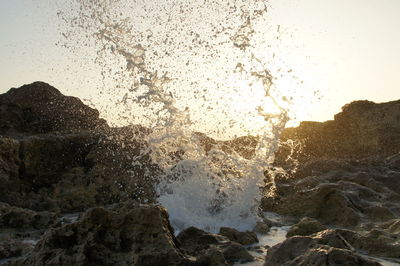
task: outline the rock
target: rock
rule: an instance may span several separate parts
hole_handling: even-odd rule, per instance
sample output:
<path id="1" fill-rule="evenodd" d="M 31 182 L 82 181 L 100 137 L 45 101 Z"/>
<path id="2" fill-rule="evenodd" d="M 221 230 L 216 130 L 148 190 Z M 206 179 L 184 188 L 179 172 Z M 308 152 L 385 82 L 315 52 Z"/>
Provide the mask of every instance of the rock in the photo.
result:
<path id="1" fill-rule="evenodd" d="M 381 225 L 381 226 L 386 232 L 394 234 L 399 234 L 400 236 L 400 219 L 393 219 Z"/>
<path id="2" fill-rule="evenodd" d="M 18 240 L 11 238 L 12 237 L 2 235 L 0 242 L 0 260 L 9 258 L 16 257 L 23 255 L 27 253 L 33 249 L 33 247 L 27 243 L 23 242 L 22 240 Z"/>
<path id="3" fill-rule="evenodd" d="M 43 187 L 48 187 L 58 183 L 61 179 L 63 173 L 72 168 L 85 165 L 85 158 L 89 152 L 92 145 L 97 141 L 96 137 L 89 133 L 80 133 L 78 134 L 52 135 L 50 134 L 42 135 L 38 135 L 26 138 L 20 141 L 21 167 L 20 178 L 28 180 L 26 185 L 35 191 Z"/>
<path id="4" fill-rule="evenodd" d="M 346 233 L 351 234 L 351 232 L 330 230 L 326 230 L 311 236 L 294 236 L 287 239 L 283 242 L 269 249 L 266 258 L 265 265 L 271 266 L 280 265 L 352 265 L 356 266 L 373 265 L 381 265 L 380 263 L 367 259 L 356 253 L 354 249 L 342 235 Z"/>
<path id="5" fill-rule="evenodd" d="M 385 161 L 388 166 L 393 168 L 397 170 L 400 170 L 400 152 L 398 153 L 393 155 L 386 158 Z"/>
<path id="6" fill-rule="evenodd" d="M 355 266 L 381 266 L 381 264 L 377 262 L 363 257 L 355 253 L 348 250 L 336 248 L 328 247 L 320 247 L 316 248 L 311 248 L 303 255 L 296 258 L 289 263 L 289 265 L 321 265 L 338 266 L 342 265 Z M 287 263 L 283 265 L 288 265 Z"/>
<path id="7" fill-rule="evenodd" d="M 307 216 L 319 219 L 325 223 L 346 226 L 356 226 L 360 220 L 360 216 L 357 211 L 353 207 L 353 205 L 345 191 L 342 190 L 340 185 L 331 183 L 327 184 L 323 183 L 314 188 L 293 193 L 286 193 L 287 197 L 282 198 L 275 206 L 263 206 L 265 210 L 274 211 L 284 215 L 293 216 Z M 342 216 L 338 216 L 339 212 Z"/>
<path id="8" fill-rule="evenodd" d="M 142 202 L 154 202 L 155 196 L 154 186 L 162 172 L 159 166 L 151 161 L 150 154 L 141 154 L 147 144 L 143 138 L 150 131 L 140 125 L 121 128 L 109 128 L 104 120 L 100 119 L 98 111 L 83 104 L 79 99 L 62 95 L 57 89 L 45 83 L 36 82 L 10 91 L 0 96 L 0 191 L 8 191 L 0 194 L 0 200 L 13 205 L 38 211 L 46 210 L 66 212 L 82 211 L 91 207 L 121 202 L 132 199 Z"/>
<path id="9" fill-rule="evenodd" d="M 296 236 L 294 235 L 303 236 L 307 236 L 322 231 L 326 229 L 326 227 L 324 226 L 318 221 L 314 219 L 308 217 L 306 217 L 302 219 L 301 218 L 300 222 L 292 226 L 287 233 L 286 237 Z"/>
<path id="10" fill-rule="evenodd" d="M 207 250 L 207 249 L 216 247 L 221 252 L 228 263 L 239 262 L 246 262 L 251 261 L 254 259 L 243 246 L 235 242 L 231 242 L 227 237 L 215 234 L 209 233 L 195 227 L 189 227 L 181 232 L 177 237 L 177 238 L 181 244 L 181 249 L 188 254 L 192 256 L 196 256 L 200 252 Z"/>
<path id="11" fill-rule="evenodd" d="M 256 224 L 255 229 L 254 227 L 254 232 L 261 234 L 267 234 L 269 232 L 272 225 L 272 222 L 266 219 L 263 219 L 263 221 L 258 221 Z"/>
<path id="12" fill-rule="evenodd" d="M 20 149 L 19 141 L 6 137 L 0 136 L 0 201 L 9 202 L 17 200 L 19 197 L 15 195 L 20 189 L 20 183 L 18 179 L 20 168 L 21 162 L 19 153 Z"/>
<path id="13" fill-rule="evenodd" d="M 296 128 L 288 128 L 283 131 L 281 135 L 281 145 L 279 150 L 276 154 L 275 164 L 289 168 L 293 167 L 296 160 L 301 163 L 322 158 L 326 159 L 363 158 L 371 156 L 389 156 L 397 153 L 400 149 L 400 100 L 390 102 L 377 104 L 369 101 L 356 101 L 344 106 L 341 113 L 336 114 L 333 121 L 319 122 L 301 122 L 300 126 Z M 289 154 L 293 160 L 287 160 Z"/>
<path id="14" fill-rule="evenodd" d="M 227 261 L 231 263 L 237 262 L 239 263 L 243 263 L 250 262 L 254 260 L 253 256 L 248 252 L 248 250 L 241 245 L 235 242 L 231 242 L 230 244 L 221 246 L 223 254 L 226 260 Z"/>
<path id="15" fill-rule="evenodd" d="M 308 217 L 316 219 L 325 224 L 349 227 L 357 227 L 368 221 L 383 222 L 400 217 L 400 197 L 398 184 L 400 175 L 387 167 L 383 161 L 369 160 L 356 161 L 348 160 L 336 160 L 333 164 L 332 160 L 320 160 L 300 166 L 299 174 L 295 173 L 286 177 L 276 180 L 276 188 L 274 196 L 262 199 L 262 208 L 266 211 L 272 211 L 284 215 L 298 217 Z"/>
<path id="16" fill-rule="evenodd" d="M 212 246 L 207 249 L 200 251 L 199 255 L 197 257 L 197 262 L 199 265 L 210 266 L 225 266 L 229 265 L 220 249 L 215 246 Z"/>
<path id="17" fill-rule="evenodd" d="M 101 208 L 94 208 L 85 213 L 82 219 L 77 222 L 47 231 L 34 250 L 25 257 L 9 262 L 9 265 L 190 265 L 194 262 L 185 257 L 178 248 L 178 244 L 168 220 L 168 215 L 165 209 L 159 206 L 149 205 L 132 205 L 118 210 L 112 211 Z"/>
<path id="18" fill-rule="evenodd" d="M 400 244 L 398 240 L 399 235 L 395 233 L 391 233 L 383 230 L 378 229 L 374 229 L 369 232 L 365 234 L 361 235 L 354 239 L 350 240 L 353 246 L 358 249 L 365 250 L 370 254 L 377 256 L 380 256 L 394 258 L 400 258 Z"/>
<path id="19" fill-rule="evenodd" d="M 53 213 L 45 211 L 41 212 L 36 212 L 28 209 L 24 209 L 11 206 L 5 203 L 0 203 L 0 229 L 9 229 L 11 228 L 20 230 L 35 229 L 46 229 L 57 224 L 59 221 L 57 215 Z"/>
<path id="20" fill-rule="evenodd" d="M 7 93 L 0 95 L 0 135 L 7 135 L 26 134 L 47 133 L 57 131 L 92 130 L 99 128 L 106 128 L 108 127 L 105 121 L 99 118 L 99 112 L 85 105 L 77 98 L 64 96 L 55 88 L 43 82 L 36 82 L 19 88 L 12 88 Z"/>
<path id="21" fill-rule="evenodd" d="M 221 227 L 219 233 L 219 234 L 224 236 L 228 238 L 230 240 L 239 243 L 243 245 L 248 245 L 259 242 L 256 233 L 247 231 L 248 232 L 240 232 L 237 230 L 233 228 L 223 227 Z"/>

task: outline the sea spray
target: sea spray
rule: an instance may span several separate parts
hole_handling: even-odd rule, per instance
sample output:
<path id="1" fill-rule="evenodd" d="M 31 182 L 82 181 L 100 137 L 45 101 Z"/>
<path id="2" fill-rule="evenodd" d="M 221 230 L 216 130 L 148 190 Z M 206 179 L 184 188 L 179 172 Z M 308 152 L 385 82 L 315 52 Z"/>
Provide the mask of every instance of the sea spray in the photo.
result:
<path id="1" fill-rule="evenodd" d="M 180 230 L 189 226 L 195 226 L 216 232 L 220 226 L 234 227 L 243 230 L 252 230 L 258 219 L 258 207 L 261 197 L 260 188 L 264 179 L 264 173 L 273 159 L 278 143 L 279 135 L 288 120 L 287 113 L 289 102 L 273 85 L 273 79 L 264 61 L 259 56 L 260 50 L 253 39 L 259 32 L 254 27 L 267 14 L 267 2 L 258 0 L 246 1 L 161 1 L 156 3 L 152 1 L 92 0 L 69 1 L 69 8 L 60 10 L 59 17 L 65 23 L 61 28 L 64 38 L 60 43 L 77 55 L 77 47 L 95 51 L 95 63 L 101 68 L 102 85 L 98 96 L 116 104 L 115 109 L 125 108 L 125 115 L 115 119 L 129 124 L 140 123 L 150 128 L 151 133 L 146 136 L 148 147 L 142 154 L 150 155 L 153 161 L 162 167 L 164 174 L 160 175 L 156 188 L 158 202 L 168 209 L 171 221 L 175 228 Z M 225 138 L 236 131 L 258 134 L 258 143 L 252 158 L 245 158 L 233 150 L 226 152 L 218 143 L 207 150 L 196 134 L 196 130 L 211 131 L 213 136 Z"/>

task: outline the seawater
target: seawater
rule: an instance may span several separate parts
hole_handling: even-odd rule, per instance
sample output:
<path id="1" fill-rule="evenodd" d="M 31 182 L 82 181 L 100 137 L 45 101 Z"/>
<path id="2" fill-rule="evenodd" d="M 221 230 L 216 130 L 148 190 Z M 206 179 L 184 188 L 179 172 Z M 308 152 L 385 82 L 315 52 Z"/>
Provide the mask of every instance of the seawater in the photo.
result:
<path id="1" fill-rule="evenodd" d="M 110 102 L 110 107 L 103 113 L 117 111 L 123 113 L 115 117 L 115 123 L 132 124 L 141 124 L 149 128 L 151 133 L 145 137 L 149 147 L 142 154 L 150 154 L 152 160 L 162 167 L 164 174 L 160 175 L 156 188 L 158 202 L 168 209 L 172 225 L 179 231 L 192 225 L 215 233 L 222 226 L 234 227 L 240 230 L 251 230 L 260 219 L 258 206 L 262 196 L 260 188 L 278 145 L 279 136 L 289 118 L 288 111 L 290 103 L 274 85 L 260 41 L 267 28 L 266 21 L 268 2 L 259 0 L 177 1 L 71 0 L 63 3 L 58 14 L 61 22 L 60 27 L 63 36 L 59 43 L 75 55 L 87 53 L 98 69 L 102 82 L 99 86 L 99 98 Z M 258 143 L 252 158 L 244 158 L 234 151 L 225 152 L 218 144 L 206 151 L 195 132 L 202 131 L 216 138 L 232 138 L 236 133 L 257 135 Z"/>

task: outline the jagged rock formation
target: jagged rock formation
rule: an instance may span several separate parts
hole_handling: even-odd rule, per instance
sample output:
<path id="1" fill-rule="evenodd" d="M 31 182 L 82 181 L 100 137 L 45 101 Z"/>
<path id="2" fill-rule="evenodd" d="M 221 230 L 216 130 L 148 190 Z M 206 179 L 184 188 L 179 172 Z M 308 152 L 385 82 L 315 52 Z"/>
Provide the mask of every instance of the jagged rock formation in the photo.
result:
<path id="1" fill-rule="evenodd" d="M 331 224 L 339 226 L 356 227 L 370 221 L 381 222 L 400 217 L 400 193 L 399 189 L 400 175 L 399 171 L 381 162 L 375 162 L 375 166 L 371 161 L 358 162 L 354 161 L 329 161 L 316 161 L 303 167 L 294 175 L 275 179 L 276 183 L 276 189 L 274 197 L 267 197 L 263 199 L 262 205 L 265 210 L 274 211 L 284 215 L 302 217 L 306 216 L 317 219 L 326 224 Z"/>
<path id="2" fill-rule="evenodd" d="M 325 122 L 302 122 L 299 127 L 285 129 L 282 135 L 280 148 L 276 155 L 275 166 L 283 167 L 286 171 L 273 177 L 267 175 L 267 182 L 275 182 L 275 194 L 262 198 L 262 209 L 298 218 L 304 218 L 290 230 L 286 241 L 268 251 L 266 265 L 339 265 L 345 261 L 347 265 L 375 265 L 356 254 L 356 250 L 362 250 L 370 255 L 399 258 L 400 245 L 397 240 L 398 222 L 400 215 L 400 101 L 377 104 L 367 101 L 357 101 L 343 107 L 342 112 L 336 115 L 334 120 Z M 334 231 L 349 244 L 348 248 L 331 244 L 322 246 L 316 239 L 320 239 L 322 232 L 309 236 L 324 229 L 324 225 L 344 227 L 356 231 Z M 294 250 L 296 254 L 290 254 L 286 250 Z"/>
<path id="3" fill-rule="evenodd" d="M 0 259 L 19 256 L 19 258 L 6 262 L 11 265 L 95 265 L 101 262 L 108 264 L 157 265 L 228 265 L 238 261 L 249 261 L 253 258 L 242 245 L 256 242 L 257 238 L 253 232 L 239 232 L 230 228 L 222 228 L 219 235 L 208 233 L 196 228 L 185 229 L 176 239 L 169 224 L 166 210 L 159 206 L 138 204 L 156 201 L 154 187 L 163 171 L 151 158 L 151 153 L 141 154 L 147 148 L 145 137 L 150 131 L 140 126 L 111 129 L 95 110 L 85 105 L 77 98 L 65 96 L 46 83 L 36 82 L 0 95 Z M 301 221 L 290 230 L 286 241 L 270 249 L 267 256 L 267 265 L 338 265 L 344 261 L 354 263 L 346 265 L 379 265 L 359 255 L 356 250 L 363 250 L 370 255 L 400 258 L 400 245 L 398 241 L 400 224 L 400 101 L 380 104 L 362 101 L 345 106 L 342 113 L 335 116 L 335 120 L 322 123 L 305 122 L 298 128 L 285 130 L 282 135 L 282 145 L 276 155 L 275 165 L 289 170 L 273 177 L 266 173 L 267 188 L 275 181 L 275 194 L 264 197 L 261 205 L 264 210 L 294 217 Z M 229 141 L 216 141 L 200 133 L 196 134 L 206 151 L 216 147 L 228 153 L 235 152 L 248 159 L 252 158 L 258 137 L 242 137 Z M 77 223 L 61 217 L 63 213 L 86 212 Z M 330 226 L 338 226 L 353 230 L 324 230 Z M 293 150 L 288 148 L 289 139 L 296 145 Z"/>
<path id="4" fill-rule="evenodd" d="M 186 258 L 178 248 L 178 244 L 168 220 L 168 215 L 165 209 L 158 206 L 140 205 L 136 206 L 130 205 L 115 211 L 108 210 L 103 208 L 95 208 L 90 210 L 77 222 L 54 229 L 48 231 L 39 242 L 33 251 L 23 258 L 9 262 L 8 265 L 113 265 L 189 265 L 194 263 Z"/>
<path id="5" fill-rule="evenodd" d="M 223 243 L 216 243 L 203 247 L 199 254 L 192 253 L 185 241 L 181 244 L 174 236 L 165 208 L 152 205 L 139 205 L 140 202 L 155 202 L 154 187 L 163 171 L 152 159 L 149 153 L 143 154 L 147 146 L 145 137 L 150 131 L 140 126 L 110 128 L 99 116 L 99 112 L 83 104 L 79 99 L 62 95 L 57 89 L 43 82 L 36 82 L 10 91 L 0 96 L 0 262 L 9 265 L 155 265 L 228 265 L 233 262 L 251 260 L 251 256 L 243 246 L 223 236 L 203 233 L 210 236 L 223 239 Z M 63 217 L 64 213 L 86 212 L 78 221 Z M 240 241 L 250 234 L 234 231 Z M 195 239 L 192 245 L 203 245 L 202 239 Z"/>
<path id="6" fill-rule="evenodd" d="M 186 253 L 193 256 L 197 256 L 200 254 L 199 260 L 203 261 L 207 261 L 207 265 L 214 263 L 208 257 L 212 258 L 216 257 L 221 265 L 228 265 L 228 263 L 241 262 L 248 262 L 253 260 L 253 258 L 243 246 L 234 241 L 230 241 L 230 239 L 222 235 L 212 234 L 204 231 L 195 227 L 189 227 L 181 232 L 177 237 L 181 245 L 182 250 Z"/>
<path id="7" fill-rule="evenodd" d="M 297 224 L 293 225 L 289 230 L 286 235 L 286 237 L 296 236 L 304 236 L 311 235 L 313 234 L 328 229 L 318 221 L 314 219 L 307 217 L 302 218 Z"/>
<path id="8" fill-rule="evenodd" d="M 46 133 L 58 131 L 91 130 L 107 127 L 106 121 L 99 118 L 99 112 L 96 110 L 85 105 L 76 97 L 64 96 L 55 88 L 43 82 L 37 82 L 18 88 L 12 88 L 7 93 L 0 95 L 0 134 L 13 136 L 21 134 Z"/>
<path id="9" fill-rule="evenodd" d="M 389 156 L 400 152 L 400 100 L 390 102 L 377 104 L 369 101 L 356 101 L 346 105 L 342 108 L 342 112 L 335 115 L 333 121 L 319 122 L 301 122 L 300 126 L 296 128 L 288 128 L 284 130 L 281 136 L 281 146 L 276 155 L 275 164 L 289 168 L 293 162 L 292 159 L 297 160 L 301 163 L 317 159 L 333 159 L 338 158 L 343 159 L 347 158 L 352 159 L 357 159 L 372 156 Z M 287 160 L 290 154 L 292 160 Z"/>
<path id="10" fill-rule="evenodd" d="M 354 248 L 347 241 L 342 235 L 343 231 L 330 230 L 326 230 L 311 236 L 297 236 L 291 237 L 279 244 L 271 248 L 268 252 L 264 266 L 299 265 L 338 265 L 361 266 L 378 266 L 382 264 L 363 257 L 355 252 Z"/>
<path id="11" fill-rule="evenodd" d="M 164 208 L 156 205 L 144 205 L 133 202 L 128 202 L 114 206 L 109 209 L 98 207 L 90 209 L 77 222 L 53 228 L 47 231 L 33 249 L 28 250 L 24 256 L 7 261 L 5 265 L 125 265 L 151 266 L 156 265 L 179 265 L 183 266 L 230 265 L 235 262 L 244 261 L 251 261 L 253 258 L 243 246 L 221 235 L 212 234 L 193 227 L 182 231 L 176 238 L 168 219 L 168 213 Z M 21 255 L 21 248 L 15 243 L 11 247 L 5 243 L 0 242 L 0 248 L 3 247 L 3 253 L 10 256 Z"/>
<path id="12" fill-rule="evenodd" d="M 154 201 L 154 185 L 161 170 L 148 156 L 137 156 L 146 144 L 141 135 L 148 132 L 140 126 L 125 128 L 109 128 L 104 120 L 100 119 L 98 111 L 86 106 L 77 98 L 64 96 L 55 88 L 45 83 L 36 82 L 10 91 L 0 96 L 0 171 L 1 191 L 8 191 L 0 194 L 0 201 L 21 207 L 36 210 L 48 210 L 66 212 L 82 211 L 91 207 L 133 199 L 140 201 Z M 132 164 L 136 157 L 137 164 Z"/>
<path id="13" fill-rule="evenodd" d="M 224 236 L 228 238 L 229 240 L 234 241 L 243 245 L 249 245 L 258 242 L 258 239 L 256 233 L 252 232 L 239 232 L 238 230 L 231 228 L 225 227 L 221 227 L 219 233 L 219 234 Z"/>

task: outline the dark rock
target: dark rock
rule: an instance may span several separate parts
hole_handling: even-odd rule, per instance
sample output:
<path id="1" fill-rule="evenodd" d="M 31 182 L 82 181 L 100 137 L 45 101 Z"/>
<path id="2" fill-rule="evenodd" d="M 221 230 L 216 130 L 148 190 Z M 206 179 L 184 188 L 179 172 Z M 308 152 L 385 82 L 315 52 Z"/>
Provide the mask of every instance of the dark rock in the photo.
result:
<path id="1" fill-rule="evenodd" d="M 4 230 L 5 228 L 9 229 L 11 228 L 20 230 L 35 229 L 46 229 L 57 224 L 59 221 L 57 215 L 53 213 L 45 211 L 41 212 L 36 212 L 28 209 L 24 209 L 12 206 L 8 204 L 0 202 L 0 228 Z"/>
<path id="2" fill-rule="evenodd" d="M 43 82 L 37 82 L 18 88 L 12 88 L 7 93 L 0 95 L 0 134 L 5 135 L 12 135 L 28 133 L 28 134 L 37 133 L 45 133 L 57 131 L 86 130 L 93 130 L 99 128 L 107 128 L 107 124 L 103 119 L 99 119 L 99 115 L 98 111 L 85 105 L 77 98 L 64 96 L 55 88 Z"/>
<path id="3" fill-rule="evenodd" d="M 215 246 L 212 246 L 207 249 L 203 250 L 202 249 L 197 257 L 197 262 L 199 265 L 210 266 L 225 266 L 229 265 L 220 249 Z"/>
<path id="4" fill-rule="evenodd" d="M 358 249 L 365 250 L 370 254 L 377 256 L 380 256 L 394 258 L 400 258 L 400 244 L 398 240 L 400 234 L 393 233 L 383 230 L 378 229 L 374 229 L 369 232 L 365 234 L 359 235 L 354 239 L 350 240 L 353 246 Z"/>
<path id="5" fill-rule="evenodd" d="M 301 218 L 300 222 L 292 226 L 287 233 L 286 237 L 296 236 L 294 235 L 303 236 L 311 235 L 313 234 L 322 231 L 326 229 L 326 227 L 322 225 L 319 221 L 316 220 L 311 218 L 306 217 L 302 219 Z"/>
<path id="6" fill-rule="evenodd" d="M 16 257 L 23 255 L 27 253 L 33 249 L 33 247 L 27 243 L 25 243 L 21 240 L 10 238 L 12 237 L 2 235 L 1 237 L 0 244 L 0 260 L 9 258 Z"/>
<path id="7" fill-rule="evenodd" d="M 394 234 L 399 234 L 400 236 L 400 219 L 394 219 L 382 224 L 381 225 L 381 226 L 386 232 Z"/>
<path id="8" fill-rule="evenodd" d="M 14 191 L 19 189 L 20 185 L 18 179 L 20 168 L 21 162 L 19 154 L 20 146 L 19 141 L 6 137 L 0 136 L 0 201 L 8 201 L 4 198 L 8 198 L 11 200 L 17 198 Z"/>
<path id="9" fill-rule="evenodd" d="M 25 257 L 9 262 L 9 265 L 132 265 L 190 265 L 195 262 L 187 258 L 181 253 L 168 220 L 168 215 L 165 209 L 158 206 L 140 205 L 126 207 L 120 210 L 112 211 L 101 208 L 95 208 L 88 211 L 80 221 L 54 229 L 49 230 L 38 243 L 33 251 Z"/>
<path id="10" fill-rule="evenodd" d="M 346 161 L 333 164 L 330 160 L 319 160 L 312 163 L 322 170 L 312 171 L 311 164 L 305 165 L 309 174 L 293 175 L 276 180 L 276 192 L 274 196 L 262 199 L 262 206 L 264 210 L 277 212 L 283 215 L 302 217 L 306 216 L 317 219 L 322 223 L 350 227 L 360 226 L 366 221 L 384 222 L 399 216 L 400 196 L 396 185 L 400 180 L 393 171 L 386 167 L 383 162 L 376 164 L 369 161 L 352 162 Z M 337 169 L 331 165 L 345 166 Z M 326 161 L 328 167 L 323 166 Z"/>
<path id="11" fill-rule="evenodd" d="M 279 150 L 276 154 L 275 164 L 289 168 L 294 167 L 298 162 L 303 163 L 312 160 L 324 158 L 325 159 L 363 158 L 371 156 L 389 156 L 397 153 L 400 149 L 400 100 L 390 102 L 377 104 L 369 101 L 356 101 L 344 106 L 341 113 L 336 114 L 334 121 L 320 122 L 301 122 L 300 126 L 296 128 L 288 128 L 283 131 L 281 135 L 281 145 Z M 290 160 L 287 160 L 290 154 Z"/>
<path id="12" fill-rule="evenodd" d="M 200 252 L 204 252 L 208 249 L 212 247 L 217 247 L 219 251 L 223 254 L 226 261 L 230 263 L 235 262 L 246 262 L 251 261 L 254 259 L 243 246 L 235 242 L 231 242 L 227 237 L 215 234 L 209 233 L 195 227 L 189 227 L 181 232 L 177 237 L 177 238 L 181 244 L 181 249 L 188 254 L 192 256 L 196 256 Z"/>
<path id="13" fill-rule="evenodd" d="M 223 227 L 221 227 L 219 233 L 219 234 L 224 236 L 228 238 L 230 240 L 239 243 L 243 245 L 248 245 L 259 242 L 256 233 L 247 231 L 248 232 L 240 232 L 237 230 L 233 228 Z"/>
<path id="14" fill-rule="evenodd" d="M 5 193 L 0 193 L 0 201 L 24 208 L 28 208 L 38 211 L 46 210 L 66 212 L 82 211 L 91 207 L 121 202 L 132 199 L 142 202 L 154 202 L 155 198 L 154 186 L 162 172 L 160 167 L 152 161 L 150 154 L 140 154 L 141 150 L 145 150 L 147 144 L 143 140 L 144 129 L 131 128 L 112 129 L 102 133 L 95 133 L 86 131 L 58 134 L 37 134 L 33 136 L 26 136 L 16 139 L 0 136 L 0 191 Z"/>
<path id="15" fill-rule="evenodd" d="M 255 227 L 254 228 L 254 232 L 261 234 L 267 234 L 270 230 L 271 227 L 273 223 L 270 221 L 264 218 L 263 221 L 259 221 L 257 222 Z"/>
<path id="16" fill-rule="evenodd" d="M 351 251 L 343 249 L 338 248 L 326 247 L 320 247 L 316 248 L 311 248 L 303 255 L 296 258 L 287 264 L 286 263 L 283 265 L 320 265 L 339 266 L 343 265 L 354 266 L 380 266 L 381 264 L 377 262 L 370 259 L 365 258 Z"/>
<path id="17" fill-rule="evenodd" d="M 311 236 L 297 236 L 291 237 L 279 244 L 274 246 L 268 250 L 265 263 L 264 265 L 272 266 L 277 265 L 352 265 L 356 266 L 367 265 L 381 265 L 380 263 L 369 260 L 356 253 L 353 247 L 348 243 L 346 239 L 342 236 L 343 232 L 331 230 L 327 230 Z"/>

